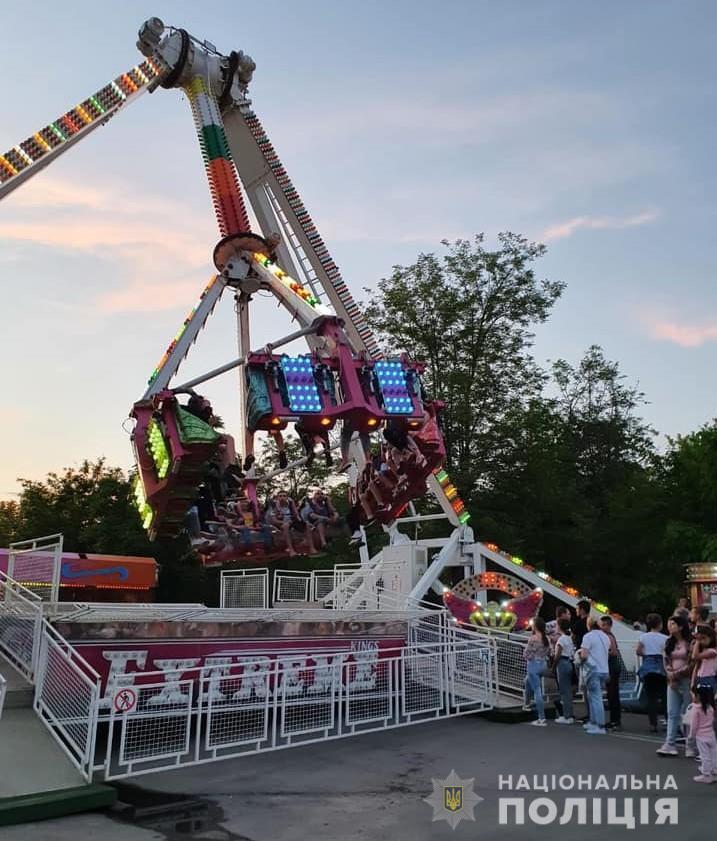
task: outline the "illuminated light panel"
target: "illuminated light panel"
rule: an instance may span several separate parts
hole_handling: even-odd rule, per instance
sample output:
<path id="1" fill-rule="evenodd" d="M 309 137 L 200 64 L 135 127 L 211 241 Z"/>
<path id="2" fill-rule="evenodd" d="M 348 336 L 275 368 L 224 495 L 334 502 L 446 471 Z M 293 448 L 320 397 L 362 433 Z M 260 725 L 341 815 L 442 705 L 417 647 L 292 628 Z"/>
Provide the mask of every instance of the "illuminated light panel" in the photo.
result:
<path id="1" fill-rule="evenodd" d="M 299 357 L 293 358 L 286 355 L 282 355 L 280 364 L 286 381 L 289 400 L 289 405 L 291 410 L 302 414 L 322 411 L 321 400 L 315 379 L 313 362 L 310 357 Z"/>
<path id="2" fill-rule="evenodd" d="M 145 495 L 144 486 L 138 474 L 134 481 L 133 493 L 134 503 L 139 513 L 141 519 L 142 525 L 145 530 L 149 530 L 154 519 L 154 512 L 151 506 L 148 502 Z"/>
<path id="3" fill-rule="evenodd" d="M 388 414 L 411 414 L 414 410 L 413 401 L 409 393 L 406 378 L 406 374 L 400 361 L 392 361 L 382 360 L 375 363 L 374 368 L 383 399 L 384 409 Z"/>
<path id="4" fill-rule="evenodd" d="M 147 433 L 147 449 L 154 463 L 158 479 L 164 479 L 168 474 L 172 462 L 168 444 L 158 422 L 153 418 L 148 426 Z"/>

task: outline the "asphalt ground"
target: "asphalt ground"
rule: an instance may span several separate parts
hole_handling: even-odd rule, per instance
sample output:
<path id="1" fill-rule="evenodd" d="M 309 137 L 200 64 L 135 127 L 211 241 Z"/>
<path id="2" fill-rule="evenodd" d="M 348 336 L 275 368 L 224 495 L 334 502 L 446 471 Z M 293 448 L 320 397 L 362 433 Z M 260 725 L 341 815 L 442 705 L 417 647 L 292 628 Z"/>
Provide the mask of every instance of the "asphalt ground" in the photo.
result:
<path id="1" fill-rule="evenodd" d="M 381 839 L 420 841 L 424 839 L 482 839 L 486 841 L 521 839 L 658 839 L 703 840 L 712 832 L 717 811 L 717 786 L 694 783 L 698 763 L 687 758 L 659 758 L 654 752 L 663 739 L 649 734 L 645 716 L 625 715 L 623 732 L 602 737 L 586 735 L 580 726 L 533 727 L 526 723 L 496 723 L 474 715 L 404 728 L 135 778 L 129 786 L 120 786 L 119 799 L 135 805 L 108 813 L 88 814 L 0 829 L 1 841 L 76 841 L 87 837 L 107 841 L 323 841 Z M 549 791 L 499 790 L 499 778 L 512 775 L 514 787 L 522 773 L 532 782 L 533 775 L 564 776 L 592 776 L 593 786 L 603 774 L 612 786 L 617 775 L 633 775 L 637 780 L 673 775 L 678 790 Z M 453 770 L 464 782 L 464 807 L 452 813 L 439 806 L 440 819 L 433 822 L 433 807 L 423 799 L 433 794 L 432 779 L 444 780 Z M 509 824 L 499 824 L 500 797 L 525 797 L 526 824 L 515 825 L 511 808 Z M 634 797 L 635 829 L 608 822 L 607 797 L 617 797 L 616 815 L 623 815 L 625 797 Z M 530 803 L 537 798 L 549 798 L 557 804 L 557 818 L 542 826 L 529 820 Z M 654 801 L 661 797 L 677 798 L 678 825 L 655 825 Z M 568 810 L 571 821 L 559 824 L 566 797 L 588 797 L 587 825 L 577 824 L 578 812 Z M 482 799 L 474 808 L 475 821 L 468 820 L 469 789 Z M 593 823 L 592 798 L 602 799 L 600 824 Z M 639 798 L 648 798 L 646 817 L 649 823 L 640 823 Z M 462 818 L 454 830 L 444 818 L 453 814 Z"/>

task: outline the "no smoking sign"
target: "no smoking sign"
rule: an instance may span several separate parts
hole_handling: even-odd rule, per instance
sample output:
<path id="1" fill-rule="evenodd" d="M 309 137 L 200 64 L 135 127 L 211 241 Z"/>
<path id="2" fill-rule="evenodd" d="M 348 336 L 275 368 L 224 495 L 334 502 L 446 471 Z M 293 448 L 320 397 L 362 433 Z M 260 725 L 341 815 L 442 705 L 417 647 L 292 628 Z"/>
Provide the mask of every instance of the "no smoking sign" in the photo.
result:
<path id="1" fill-rule="evenodd" d="M 121 688 L 114 694 L 113 705 L 116 712 L 121 713 L 130 713 L 136 708 L 137 702 L 137 694 L 135 690 L 131 688 Z"/>

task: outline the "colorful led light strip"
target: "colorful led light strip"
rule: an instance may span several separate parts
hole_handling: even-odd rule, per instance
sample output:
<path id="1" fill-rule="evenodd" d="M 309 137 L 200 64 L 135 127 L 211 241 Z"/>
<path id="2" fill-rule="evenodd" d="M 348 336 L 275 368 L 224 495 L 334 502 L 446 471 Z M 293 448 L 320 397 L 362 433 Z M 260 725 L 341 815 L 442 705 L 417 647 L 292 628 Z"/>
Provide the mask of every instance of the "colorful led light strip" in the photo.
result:
<path id="1" fill-rule="evenodd" d="M 82 130 L 113 115 L 129 96 L 143 88 L 157 77 L 164 69 L 157 59 L 148 59 L 114 80 L 59 118 L 0 156 L 0 184 L 4 183 L 34 164 L 47 154 L 61 145 Z"/>
<path id="2" fill-rule="evenodd" d="M 250 224 L 236 169 L 230 153 L 223 122 L 216 99 L 208 89 L 203 79 L 197 75 L 184 88 L 191 106 L 219 228 L 222 236 L 250 231 Z"/>
<path id="3" fill-rule="evenodd" d="M 567 585 L 543 571 L 539 570 L 524 561 L 521 557 L 512 555 L 499 549 L 497 545 L 493 543 L 485 543 L 486 547 L 500 555 L 507 560 L 524 569 L 535 574 L 543 580 L 560 589 L 572 597 L 578 599 L 585 599 L 590 601 L 595 610 L 603 614 L 609 614 L 619 620 L 623 619 L 622 615 L 618 613 L 610 611 L 608 607 L 602 603 L 597 602 L 586 596 L 580 594 L 576 588 Z"/>
<path id="4" fill-rule="evenodd" d="M 374 336 L 341 276 L 340 272 L 329 252 L 290 179 L 258 118 L 252 110 L 244 110 L 242 115 L 264 158 L 309 242 L 328 279 L 355 327 L 371 357 L 379 359 L 382 355 Z"/>
<path id="5" fill-rule="evenodd" d="M 255 252 L 253 255 L 254 259 L 270 271 L 287 288 L 308 304 L 318 311 L 328 313 L 332 312 L 327 307 L 323 306 L 310 290 L 303 286 L 267 257 L 261 253 Z"/>
<path id="6" fill-rule="evenodd" d="M 470 513 L 465 509 L 465 505 L 458 493 L 457 489 L 450 481 L 447 471 L 443 467 L 434 471 L 434 475 L 450 503 L 453 510 L 458 515 L 458 519 L 461 525 L 467 523 L 470 518 Z"/>
<path id="7" fill-rule="evenodd" d="M 194 316 L 202 301 L 209 291 L 218 280 L 218 276 L 214 275 L 203 291 L 197 303 L 192 309 L 186 318 L 162 357 L 153 371 L 148 381 L 148 385 L 152 385 L 175 349 L 180 339 Z"/>

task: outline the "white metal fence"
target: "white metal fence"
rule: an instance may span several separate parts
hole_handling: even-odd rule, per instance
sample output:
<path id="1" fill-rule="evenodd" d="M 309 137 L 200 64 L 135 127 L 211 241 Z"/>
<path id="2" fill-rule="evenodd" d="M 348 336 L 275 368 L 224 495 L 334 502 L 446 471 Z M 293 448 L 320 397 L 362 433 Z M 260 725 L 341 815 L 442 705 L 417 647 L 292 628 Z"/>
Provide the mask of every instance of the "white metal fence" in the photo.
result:
<path id="1" fill-rule="evenodd" d="M 133 686 L 133 707 L 123 711 L 113 704 L 109 725 L 109 738 L 104 759 L 105 778 L 114 779 L 218 760 L 441 719 L 489 708 L 495 703 L 494 650 L 489 641 L 475 640 L 380 651 L 374 650 L 281 658 L 245 658 L 241 663 L 207 666 L 172 677 L 157 673 L 147 678 L 148 682 Z"/>
<path id="2" fill-rule="evenodd" d="M 524 635 L 495 632 L 490 632 L 496 646 L 497 681 L 501 694 L 518 698 L 523 698 L 527 671 L 527 663 L 524 655 L 528 637 Z"/>
<path id="3" fill-rule="evenodd" d="M 35 592 L 44 601 L 58 601 L 61 572 L 63 537 L 60 533 L 49 536 L 11 543 L 9 549 L 7 576 Z"/>
<path id="4" fill-rule="evenodd" d="M 254 568 L 250 570 L 222 570 L 220 578 L 220 607 L 225 608 L 253 608 L 264 609 L 269 607 L 269 568 Z"/>
<path id="5" fill-rule="evenodd" d="M 24 587 L 4 573 L 0 571 L 0 649 L 6 657 L 30 682 L 34 682 L 38 658 L 40 634 L 42 619 L 42 601 L 38 595 Z"/>
<path id="6" fill-rule="evenodd" d="M 392 609 L 404 603 L 408 598 L 408 594 L 402 591 L 405 563 L 401 561 L 384 561 L 380 559 L 373 565 L 334 565 L 334 589 L 321 600 L 327 605 L 339 609 L 360 609 L 379 610 L 383 608 Z"/>
<path id="7" fill-rule="evenodd" d="M 94 761 L 100 693 L 100 679 L 97 673 L 47 621 L 43 619 L 36 683 L 34 709 L 62 749 L 87 780 L 91 780 Z"/>
<path id="8" fill-rule="evenodd" d="M 275 570 L 272 575 L 272 587 L 269 587 L 270 574 L 268 569 L 223 570 L 220 577 L 220 607 L 225 608 L 266 608 L 272 605 L 289 605 L 293 603 L 310 603 L 321 602 L 358 569 L 360 565 L 351 565 L 337 565 L 337 569 L 321 570 Z M 339 597 L 337 606 L 342 606 L 346 600 Z"/>
<path id="9" fill-rule="evenodd" d="M 312 573 L 312 601 L 320 601 L 326 597 L 334 588 L 334 570 L 314 570 Z"/>
<path id="10" fill-rule="evenodd" d="M 299 571 L 275 570 L 273 581 L 273 604 L 286 603 L 306 603 L 312 601 L 312 586 L 313 576 L 311 571 Z"/>

